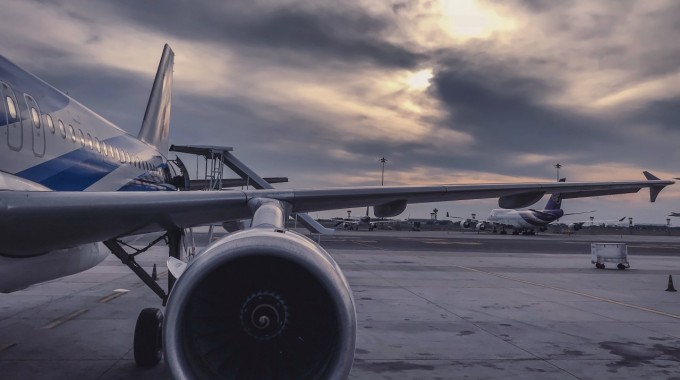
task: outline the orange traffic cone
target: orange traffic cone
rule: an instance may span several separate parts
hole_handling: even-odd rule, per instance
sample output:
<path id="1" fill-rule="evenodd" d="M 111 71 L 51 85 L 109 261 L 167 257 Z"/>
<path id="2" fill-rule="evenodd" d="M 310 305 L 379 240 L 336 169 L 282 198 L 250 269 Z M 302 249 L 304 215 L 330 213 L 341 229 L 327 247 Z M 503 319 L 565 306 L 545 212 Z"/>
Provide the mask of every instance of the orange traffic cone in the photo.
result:
<path id="1" fill-rule="evenodd" d="M 676 289 L 674 287 L 672 277 L 673 276 L 669 275 L 668 284 L 666 291 L 672 292 L 676 292 Z"/>

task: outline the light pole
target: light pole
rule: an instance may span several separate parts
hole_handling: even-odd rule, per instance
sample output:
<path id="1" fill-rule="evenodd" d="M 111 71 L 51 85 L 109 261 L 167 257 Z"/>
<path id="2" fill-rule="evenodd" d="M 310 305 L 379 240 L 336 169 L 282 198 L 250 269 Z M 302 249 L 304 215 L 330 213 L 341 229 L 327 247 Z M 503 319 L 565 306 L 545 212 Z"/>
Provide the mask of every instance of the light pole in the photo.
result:
<path id="1" fill-rule="evenodd" d="M 385 185 L 384 184 L 384 172 L 385 164 L 387 161 L 388 160 L 384 157 L 383 156 L 380 160 L 379 158 L 379 163 L 380 161 L 382 165 L 381 176 L 381 186 Z"/>
<path id="2" fill-rule="evenodd" d="M 433 209 L 434 220 L 436 221 L 437 219 L 437 215 L 439 210 L 436 208 Z"/>
<path id="3" fill-rule="evenodd" d="M 555 167 L 557 170 L 557 176 L 556 178 L 558 182 L 560 178 L 559 174 L 559 172 L 560 168 L 564 165 L 559 164 L 561 163 L 556 163 L 556 164 L 552 166 Z"/>

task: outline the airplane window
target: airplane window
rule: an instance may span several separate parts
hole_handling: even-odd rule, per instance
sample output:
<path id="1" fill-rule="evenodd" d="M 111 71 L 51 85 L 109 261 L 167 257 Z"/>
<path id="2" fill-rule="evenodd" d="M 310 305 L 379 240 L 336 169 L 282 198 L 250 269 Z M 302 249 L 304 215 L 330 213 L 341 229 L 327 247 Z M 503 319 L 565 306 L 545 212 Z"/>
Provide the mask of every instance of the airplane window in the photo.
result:
<path id="1" fill-rule="evenodd" d="M 94 149 L 94 145 L 93 142 L 92 137 L 88 132 L 87 135 L 87 141 L 88 145 L 91 150 Z"/>
<path id="2" fill-rule="evenodd" d="M 101 153 L 101 145 L 99 139 L 95 137 L 94 139 L 95 145 L 97 152 Z"/>
<path id="3" fill-rule="evenodd" d="M 7 96 L 6 99 L 7 104 L 8 108 L 9 115 L 10 115 L 12 119 L 16 119 L 17 117 L 17 111 L 16 106 L 13 100 L 10 96 Z"/>
<path id="4" fill-rule="evenodd" d="M 66 132 L 65 127 L 62 121 L 60 120 L 58 120 L 58 123 L 60 131 L 62 138 L 66 139 Z"/>
<path id="5" fill-rule="evenodd" d="M 52 118 L 48 113 L 47 115 L 46 113 L 45 118 L 47 122 L 47 125 L 51 133 L 54 134 L 55 132 L 55 128 L 54 123 Z"/>
<path id="6" fill-rule="evenodd" d="M 85 140 L 83 132 L 81 129 L 78 130 L 79 134 L 79 140 L 82 146 L 85 146 Z"/>
<path id="7" fill-rule="evenodd" d="M 75 142 L 76 142 L 76 136 L 75 131 L 72 125 L 70 123 L 69 126 L 69 135 L 72 141 Z"/>
<path id="8" fill-rule="evenodd" d="M 108 156 L 108 154 L 107 145 L 103 142 L 101 142 L 102 148 L 102 153 L 105 155 L 103 156 Z"/>
<path id="9" fill-rule="evenodd" d="M 40 122 L 40 120 L 38 112 L 35 108 L 31 107 L 31 114 L 33 125 L 38 129 L 41 127 Z"/>

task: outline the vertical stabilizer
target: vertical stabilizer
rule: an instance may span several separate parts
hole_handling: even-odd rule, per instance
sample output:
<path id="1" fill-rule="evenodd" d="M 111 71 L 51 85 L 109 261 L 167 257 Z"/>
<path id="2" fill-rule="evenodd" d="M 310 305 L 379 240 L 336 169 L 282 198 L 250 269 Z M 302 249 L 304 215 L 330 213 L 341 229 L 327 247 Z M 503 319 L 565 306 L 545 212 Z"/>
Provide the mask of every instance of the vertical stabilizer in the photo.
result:
<path id="1" fill-rule="evenodd" d="M 549 199 L 544 209 L 547 210 L 554 210 L 561 209 L 561 204 L 562 198 L 561 194 L 558 193 L 554 193 Z M 565 182 L 567 178 L 562 178 L 558 180 L 560 181 L 558 182 Z"/>
<path id="2" fill-rule="evenodd" d="M 142 125 L 138 138 L 142 141 L 147 143 L 157 148 L 162 155 L 167 156 L 169 145 L 169 130 L 172 86 L 174 54 L 171 48 L 166 44 L 160 61 Z"/>

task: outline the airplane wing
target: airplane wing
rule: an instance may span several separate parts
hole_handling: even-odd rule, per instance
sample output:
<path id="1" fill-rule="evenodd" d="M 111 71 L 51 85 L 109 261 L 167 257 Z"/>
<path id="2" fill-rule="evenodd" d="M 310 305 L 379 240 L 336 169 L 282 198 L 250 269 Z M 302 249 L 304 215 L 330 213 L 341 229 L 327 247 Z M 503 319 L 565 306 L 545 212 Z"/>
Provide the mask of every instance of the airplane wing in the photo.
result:
<path id="1" fill-rule="evenodd" d="M 200 192 L 64 192 L 42 191 L 0 191 L 0 252 L 7 255 L 33 255 L 48 251 L 130 235 L 239 219 L 251 218 L 254 214 L 248 203 L 254 199 L 274 199 L 289 205 L 290 212 L 308 212 L 366 206 L 373 206 L 376 217 L 390 217 L 400 214 L 409 203 L 462 200 L 499 197 L 501 207 L 512 208 L 525 207 L 537 201 L 546 193 L 569 194 L 572 199 L 581 196 L 632 193 L 648 187 L 656 195 L 660 189 L 675 182 L 655 179 L 645 181 L 570 183 L 525 183 L 384 187 L 329 188 L 323 189 L 273 189 Z"/>
<path id="2" fill-rule="evenodd" d="M 582 225 L 587 223 L 591 223 L 594 225 L 598 224 L 597 225 L 605 223 L 620 224 L 627 224 L 629 223 L 623 221 L 627 218 L 623 217 L 619 219 L 601 220 L 594 219 L 592 220 L 578 220 L 574 221 L 574 220 L 563 221 L 562 224 L 568 225 L 571 224 L 575 224 Z"/>

